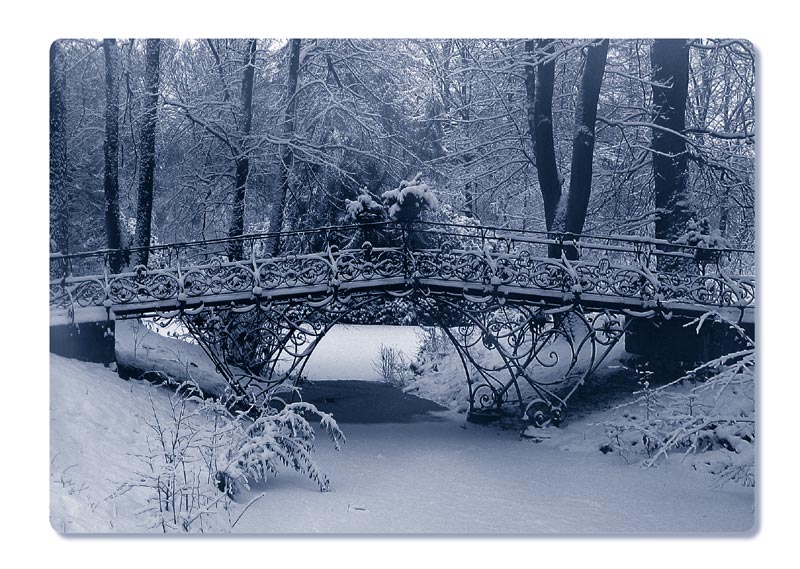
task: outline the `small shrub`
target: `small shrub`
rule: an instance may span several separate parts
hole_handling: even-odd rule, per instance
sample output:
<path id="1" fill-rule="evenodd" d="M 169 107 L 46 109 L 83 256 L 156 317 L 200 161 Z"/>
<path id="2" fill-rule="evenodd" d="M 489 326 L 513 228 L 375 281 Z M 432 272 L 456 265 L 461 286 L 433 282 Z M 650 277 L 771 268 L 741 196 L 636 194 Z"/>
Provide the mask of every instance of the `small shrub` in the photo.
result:
<path id="1" fill-rule="evenodd" d="M 256 482 L 267 481 L 285 467 L 304 474 L 316 483 L 322 492 L 330 489 L 329 479 L 313 460 L 315 433 L 306 416 L 317 416 L 338 451 L 345 438 L 332 416 L 319 411 L 312 404 L 271 401 L 272 405 L 261 407 L 257 413 L 232 412 L 233 406 L 224 401 L 206 401 L 190 394 L 183 386 L 171 399 L 168 415 L 158 412 L 151 396 L 152 415 L 143 419 L 148 428 L 147 441 L 148 452 L 138 457 L 143 466 L 110 497 L 116 497 L 136 489 L 145 491 L 144 506 L 136 513 L 144 518 L 146 527 L 164 532 L 212 532 L 230 531 L 249 505 L 232 521 L 233 498 Z"/>
<path id="2" fill-rule="evenodd" d="M 714 474 L 720 483 L 732 481 L 748 486 L 755 486 L 755 400 L 755 347 L 752 340 L 743 336 L 749 346 L 745 349 L 722 356 L 700 366 L 669 384 L 653 389 L 647 380 L 642 381 L 642 389 L 636 392 L 637 398 L 617 408 L 625 410 L 620 419 L 606 422 L 608 440 L 600 448 L 605 454 L 610 449 L 617 451 L 626 461 L 642 457 L 643 466 L 650 467 L 667 458 L 671 453 L 680 452 L 687 458 L 691 456 L 694 467 Z M 679 385 L 686 383 L 694 386 L 688 389 Z"/>
<path id="3" fill-rule="evenodd" d="M 383 381 L 399 387 L 405 386 L 413 375 L 407 359 L 404 353 L 396 347 L 381 344 L 378 356 L 373 363 L 373 367 Z"/>

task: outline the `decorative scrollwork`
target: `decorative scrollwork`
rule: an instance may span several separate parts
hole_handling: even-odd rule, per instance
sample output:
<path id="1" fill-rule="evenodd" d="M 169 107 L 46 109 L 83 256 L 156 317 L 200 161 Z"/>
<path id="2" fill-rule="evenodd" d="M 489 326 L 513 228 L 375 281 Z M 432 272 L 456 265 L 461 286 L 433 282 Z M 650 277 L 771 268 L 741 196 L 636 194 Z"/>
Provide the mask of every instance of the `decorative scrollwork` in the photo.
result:
<path id="1" fill-rule="evenodd" d="M 557 426 L 562 422 L 564 414 L 561 406 L 555 405 L 550 402 L 543 399 L 535 399 L 526 406 L 522 419 L 527 421 L 532 425 L 540 428 L 550 425 Z"/>
<path id="2" fill-rule="evenodd" d="M 389 223 L 248 236 L 205 243 L 175 244 L 150 248 L 150 263 L 113 274 L 109 269 L 110 259 L 131 258 L 130 250 L 51 256 L 50 313 L 74 319 L 80 310 L 100 307 L 106 315 L 142 316 L 177 311 L 235 383 L 238 373 L 247 389 L 257 385 L 262 392 L 302 372 L 305 360 L 326 331 L 345 315 L 376 299 L 413 298 L 419 315 L 445 327 L 464 366 L 474 410 L 498 409 L 511 404 L 551 425 L 563 419 L 569 397 L 625 333 L 624 310 L 652 314 L 677 310 L 686 315 L 700 315 L 711 309 L 732 308 L 752 319 L 756 298 L 754 277 L 732 274 L 726 267 L 752 267 L 748 251 L 698 256 L 692 247 L 624 237 L 582 238 L 575 248 L 582 254 L 578 261 L 548 257 L 549 247 L 564 244 L 563 237 L 482 227 Z M 658 269 L 663 255 L 680 256 L 688 268 L 680 275 Z M 479 356 L 479 351 L 492 353 L 490 359 Z"/>
<path id="3" fill-rule="evenodd" d="M 70 298 L 77 308 L 136 303 L 152 303 L 246 293 L 251 290 L 274 291 L 287 288 L 390 279 L 412 282 L 422 279 L 440 281 L 442 286 L 458 285 L 492 287 L 488 290 L 503 296 L 507 286 L 525 289 L 532 300 L 540 297 L 552 302 L 551 292 L 561 293 L 561 302 L 600 303 L 620 298 L 637 300 L 642 308 L 680 303 L 686 311 L 696 305 L 698 314 L 711 307 L 751 308 L 755 302 L 755 281 L 751 278 L 727 274 L 706 260 L 697 274 L 672 274 L 657 271 L 651 246 L 626 239 L 627 249 L 616 245 L 607 250 L 580 248 L 587 255 L 578 262 L 541 256 L 532 244 L 512 232 L 490 237 L 485 228 L 473 235 L 462 229 L 452 232 L 427 230 L 397 232 L 390 227 L 360 232 L 345 240 L 334 228 L 300 232 L 283 241 L 283 250 L 277 257 L 261 256 L 267 250 L 258 237 L 241 237 L 241 250 L 251 256 L 242 260 L 228 260 L 209 246 L 209 251 L 201 254 L 202 243 L 153 247 L 151 267 L 137 266 L 130 271 L 103 277 L 112 251 L 51 257 L 51 272 L 61 278 L 51 280 L 51 288 L 61 293 L 51 295 L 51 308 L 64 308 L 65 298 Z M 389 242 L 380 246 L 355 238 L 368 233 Z M 412 248 L 413 244 L 438 244 L 438 248 Z M 392 235 L 405 235 L 406 241 L 392 242 Z M 331 242 L 336 239 L 346 241 L 345 249 Z"/>

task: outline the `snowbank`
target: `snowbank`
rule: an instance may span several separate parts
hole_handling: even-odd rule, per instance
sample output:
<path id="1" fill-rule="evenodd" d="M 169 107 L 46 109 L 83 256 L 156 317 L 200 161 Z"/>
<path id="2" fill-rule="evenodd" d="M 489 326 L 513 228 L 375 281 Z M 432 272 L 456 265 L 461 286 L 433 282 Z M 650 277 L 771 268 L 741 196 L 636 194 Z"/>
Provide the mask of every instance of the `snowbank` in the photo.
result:
<path id="1" fill-rule="evenodd" d="M 142 532 L 133 513 L 143 506 L 141 495 L 133 492 L 117 498 L 110 498 L 120 485 L 131 478 L 142 465 L 135 456 L 147 453 L 145 418 L 153 416 L 153 409 L 162 414 L 168 414 L 169 389 L 156 387 L 146 382 L 121 380 L 115 373 L 99 364 L 87 363 L 52 355 L 50 359 L 50 451 L 51 526 L 60 532 Z"/>

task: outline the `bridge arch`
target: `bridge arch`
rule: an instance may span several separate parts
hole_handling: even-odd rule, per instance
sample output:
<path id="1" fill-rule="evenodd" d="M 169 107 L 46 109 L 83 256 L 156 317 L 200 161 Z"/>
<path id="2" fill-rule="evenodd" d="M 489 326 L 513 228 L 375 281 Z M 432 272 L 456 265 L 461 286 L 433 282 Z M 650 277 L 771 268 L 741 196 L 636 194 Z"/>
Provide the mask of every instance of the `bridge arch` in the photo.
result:
<path id="1" fill-rule="evenodd" d="M 499 416 L 514 415 L 539 426 L 562 421 L 566 413 L 568 400 L 596 369 L 623 335 L 626 325 L 625 315 L 605 310 L 586 314 L 580 305 L 556 306 L 492 297 L 478 298 L 411 288 L 404 292 L 376 290 L 346 296 L 334 295 L 321 299 L 307 298 L 241 306 L 217 306 L 193 313 L 164 313 L 155 317 L 165 324 L 178 317 L 215 364 L 235 395 L 257 403 L 264 402 L 275 390 L 295 387 L 319 342 L 336 324 L 351 323 L 353 314 L 373 311 L 382 304 L 405 299 L 415 306 L 424 306 L 426 312 L 410 316 L 413 324 L 439 326 L 452 345 L 460 361 L 468 391 L 470 419 L 477 421 L 490 420 Z"/>
<path id="2" fill-rule="evenodd" d="M 150 264 L 115 273 L 109 270 L 119 250 L 51 256 L 50 309 L 52 325 L 148 316 L 183 319 L 239 397 L 264 397 L 289 374 L 299 376 L 316 345 L 332 326 L 386 299 L 406 298 L 433 311 L 431 322 L 443 328 L 460 356 L 469 387 L 471 414 L 475 417 L 500 413 L 507 407 L 518 408 L 523 417 L 539 425 L 562 420 L 569 397 L 597 368 L 624 333 L 631 319 L 658 319 L 672 315 L 698 317 L 711 311 L 721 318 L 745 324 L 754 322 L 755 279 L 742 273 L 754 266 L 753 251 L 708 249 L 627 236 L 554 235 L 492 227 L 421 223 L 385 223 L 372 226 L 346 226 L 149 247 Z M 582 253 L 579 261 L 548 258 L 547 248 L 567 244 Z M 659 258 L 680 258 L 687 269 L 685 275 L 659 271 Z M 278 239 L 281 251 L 273 257 L 266 253 L 265 245 Z M 493 360 L 480 357 L 479 346 L 495 356 Z M 244 255 L 232 258 L 232 240 Z M 287 370 L 278 371 L 281 358 L 290 362 Z"/>

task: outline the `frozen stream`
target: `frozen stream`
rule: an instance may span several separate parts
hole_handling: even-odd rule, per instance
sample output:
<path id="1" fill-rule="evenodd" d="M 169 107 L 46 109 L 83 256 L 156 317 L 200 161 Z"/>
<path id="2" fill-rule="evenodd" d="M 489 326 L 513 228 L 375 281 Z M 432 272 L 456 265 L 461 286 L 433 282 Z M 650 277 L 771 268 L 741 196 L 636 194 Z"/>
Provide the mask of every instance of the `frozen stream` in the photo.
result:
<path id="1" fill-rule="evenodd" d="M 316 454 L 332 480 L 333 492 L 319 493 L 311 482 L 298 475 L 283 475 L 270 483 L 266 495 L 252 506 L 236 529 L 243 532 L 481 533 L 651 533 L 743 532 L 754 526 L 753 490 L 733 486 L 713 490 L 708 477 L 671 465 L 646 471 L 599 452 L 567 452 L 549 444 L 520 441 L 516 433 L 463 424 L 463 416 L 442 421 L 422 421 L 409 424 L 343 424 L 349 442 L 337 453 L 321 440 Z"/>

